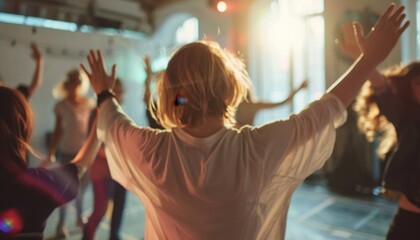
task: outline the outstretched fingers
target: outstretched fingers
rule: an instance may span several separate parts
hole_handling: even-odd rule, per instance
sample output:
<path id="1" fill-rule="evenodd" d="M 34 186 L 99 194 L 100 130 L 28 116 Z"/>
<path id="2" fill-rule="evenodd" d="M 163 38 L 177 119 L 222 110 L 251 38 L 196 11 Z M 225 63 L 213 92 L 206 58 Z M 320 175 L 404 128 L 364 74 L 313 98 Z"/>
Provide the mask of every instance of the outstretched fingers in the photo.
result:
<path id="1" fill-rule="evenodd" d="M 405 6 L 401 6 L 396 10 L 395 11 L 395 12 L 389 16 L 389 18 L 391 21 L 395 21 L 396 22 L 397 20 L 401 15 L 405 8 Z"/>
<path id="2" fill-rule="evenodd" d="M 113 87 L 115 83 L 116 77 L 117 68 L 115 64 L 112 66 L 112 70 L 110 75 L 107 74 L 105 65 L 104 60 L 100 51 L 101 50 L 90 50 L 87 59 L 89 65 L 90 71 L 88 69 L 83 63 L 80 65 L 84 72 L 86 73 L 95 92 L 98 93 L 102 91 Z"/>
<path id="3" fill-rule="evenodd" d="M 397 33 L 397 37 L 400 37 L 403 32 L 407 29 L 410 24 L 410 21 L 408 21 L 399 29 L 398 29 L 396 33 Z"/>
<path id="4" fill-rule="evenodd" d="M 384 12 L 379 18 L 377 22 L 373 28 L 373 29 L 377 28 L 381 28 L 383 24 L 386 20 L 388 20 L 395 8 L 396 7 L 394 3 L 391 3 Z"/>

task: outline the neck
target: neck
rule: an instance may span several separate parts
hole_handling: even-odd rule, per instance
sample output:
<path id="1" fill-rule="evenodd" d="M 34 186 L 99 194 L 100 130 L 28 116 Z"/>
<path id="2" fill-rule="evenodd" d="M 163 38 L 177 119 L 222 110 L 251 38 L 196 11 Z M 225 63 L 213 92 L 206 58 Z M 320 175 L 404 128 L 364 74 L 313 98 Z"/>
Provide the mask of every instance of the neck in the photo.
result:
<path id="1" fill-rule="evenodd" d="M 224 127 L 224 123 L 222 118 L 221 118 L 210 117 L 206 119 L 206 123 L 202 125 L 193 127 L 185 127 L 181 129 L 193 137 L 201 138 L 204 138 L 212 135 Z"/>

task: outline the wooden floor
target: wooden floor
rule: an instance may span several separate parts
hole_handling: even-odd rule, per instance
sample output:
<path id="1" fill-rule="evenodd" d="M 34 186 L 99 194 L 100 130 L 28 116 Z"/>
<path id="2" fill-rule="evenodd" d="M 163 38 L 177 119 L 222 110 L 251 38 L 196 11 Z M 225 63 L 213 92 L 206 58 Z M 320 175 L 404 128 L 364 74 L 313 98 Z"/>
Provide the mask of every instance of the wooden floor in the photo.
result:
<path id="1" fill-rule="evenodd" d="M 306 182 L 301 185 L 294 194 L 291 203 L 288 216 L 286 235 L 286 240 L 323 240 L 336 239 L 367 240 L 384 239 L 389 224 L 396 209 L 396 203 L 371 194 L 360 194 L 344 195 L 335 193 L 331 191 L 321 182 Z M 143 239 L 144 229 L 144 209 L 139 200 L 131 193 L 129 193 L 126 206 L 122 231 L 122 237 L 126 240 L 138 240 Z M 75 226 L 74 213 L 74 207 L 70 207 L 69 217 L 67 224 L 70 235 L 67 239 L 81 239 L 81 230 Z M 95 240 L 108 239 L 109 220 L 106 217 L 102 222 L 96 234 Z M 57 212 L 54 212 L 50 218 L 45 231 L 47 239 L 54 239 L 54 232 L 55 222 L 57 218 Z M 88 216 L 91 210 L 92 196 L 89 187 L 85 197 L 85 215 Z"/>

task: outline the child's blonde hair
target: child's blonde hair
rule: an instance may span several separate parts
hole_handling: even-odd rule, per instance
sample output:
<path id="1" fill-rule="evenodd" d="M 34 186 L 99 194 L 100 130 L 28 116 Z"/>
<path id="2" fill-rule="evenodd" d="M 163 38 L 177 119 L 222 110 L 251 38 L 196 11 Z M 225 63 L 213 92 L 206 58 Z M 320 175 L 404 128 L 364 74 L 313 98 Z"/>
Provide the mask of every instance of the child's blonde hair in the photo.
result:
<path id="1" fill-rule="evenodd" d="M 180 48 L 174 55 L 169 62 L 166 70 L 157 83 L 158 96 L 156 116 L 161 125 L 168 129 L 187 126 L 192 127 L 205 124 L 207 117 L 222 117 L 226 126 L 233 126 L 235 123 L 235 114 L 237 107 L 246 95 L 247 91 L 250 87 L 250 80 L 243 61 L 226 50 L 221 48 L 217 43 L 205 41 L 198 41 L 186 45 Z M 153 101 L 150 101 L 152 109 L 154 110 Z"/>

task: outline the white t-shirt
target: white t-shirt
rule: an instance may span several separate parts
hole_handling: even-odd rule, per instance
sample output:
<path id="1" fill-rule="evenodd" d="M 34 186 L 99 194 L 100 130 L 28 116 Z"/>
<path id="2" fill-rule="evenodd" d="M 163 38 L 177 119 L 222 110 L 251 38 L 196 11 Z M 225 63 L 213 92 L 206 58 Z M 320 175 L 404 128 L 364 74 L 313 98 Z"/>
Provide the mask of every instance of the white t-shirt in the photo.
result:
<path id="1" fill-rule="evenodd" d="M 82 146 L 87 136 L 89 118 L 92 110 L 95 106 L 94 102 L 90 99 L 87 100 L 77 105 L 72 104 L 69 100 L 64 99 L 60 101 L 55 105 L 54 110 L 55 114 L 61 117 L 62 130 L 62 134 L 60 140 L 59 147 L 62 152 L 69 154 L 76 154 Z"/>
<path id="2" fill-rule="evenodd" d="M 290 116 L 288 120 L 278 121 L 257 127 L 246 126 L 240 129 L 223 128 L 212 136 L 204 138 L 194 138 L 179 128 L 170 131 L 139 127 L 125 115 L 116 100 L 106 100 L 100 110 L 98 125 L 98 136 L 106 145 L 106 153 L 112 177 L 140 198 L 146 210 L 146 239 L 195 239 L 242 239 L 284 239 L 287 212 L 292 193 L 305 178 L 321 167 L 332 153 L 335 139 L 335 129 L 346 121 L 346 109 L 337 97 L 327 94 L 320 100 L 316 101 L 299 114 Z"/>

